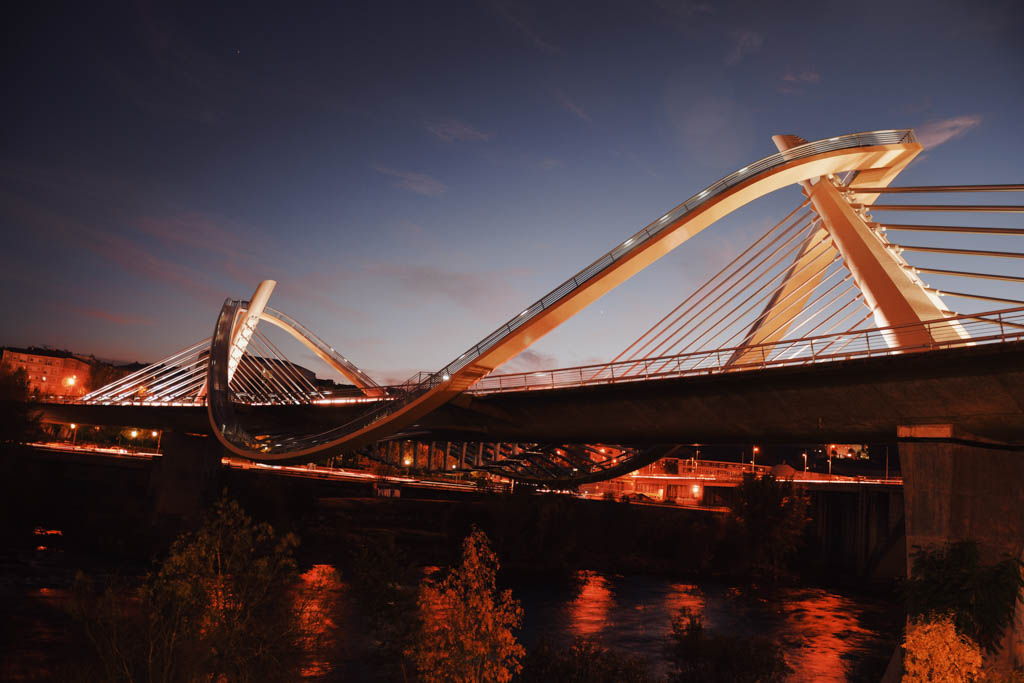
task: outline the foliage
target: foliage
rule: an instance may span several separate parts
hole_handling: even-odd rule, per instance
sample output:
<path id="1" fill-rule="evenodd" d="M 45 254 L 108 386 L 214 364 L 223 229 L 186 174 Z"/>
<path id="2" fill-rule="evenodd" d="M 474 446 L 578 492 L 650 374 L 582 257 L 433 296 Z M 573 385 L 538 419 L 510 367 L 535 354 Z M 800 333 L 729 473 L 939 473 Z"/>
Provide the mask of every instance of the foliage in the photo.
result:
<path id="1" fill-rule="evenodd" d="M 32 410 L 27 374 L 24 370 L 19 369 L 12 372 L 0 371 L 0 443 L 23 442 L 33 437 L 39 430 L 38 416 Z"/>
<path id="2" fill-rule="evenodd" d="M 407 679 L 406 670 L 407 661 L 405 651 L 414 638 L 419 627 L 416 596 L 410 564 L 396 545 L 392 536 L 361 543 L 355 549 L 350 563 L 351 569 L 347 577 L 352 589 L 351 593 L 368 624 L 368 635 L 373 645 L 372 652 L 375 668 L 390 680 Z"/>
<path id="3" fill-rule="evenodd" d="M 140 681 L 219 680 L 239 681 L 292 679 L 298 656 L 309 635 L 303 632 L 299 617 L 309 611 L 296 602 L 292 591 L 298 574 L 292 554 L 298 540 L 290 534 L 279 538 L 269 525 L 253 522 L 235 502 L 219 500 L 199 531 L 179 537 L 158 570 L 147 577 L 133 599 L 126 599 L 126 588 L 111 586 L 98 597 L 85 577 L 78 577 L 72 609 L 93 648 L 103 680 Z"/>
<path id="4" fill-rule="evenodd" d="M 674 619 L 669 651 L 676 671 L 671 679 L 674 683 L 704 683 L 714 681 L 728 681 L 732 683 L 766 683 L 784 680 L 793 670 L 786 664 L 782 649 L 769 639 L 761 637 L 740 637 L 711 633 L 705 630 L 700 616 L 684 607 Z"/>
<path id="5" fill-rule="evenodd" d="M 999 648 L 1004 633 L 1013 618 L 1015 606 L 1024 583 L 1021 561 L 1009 557 L 995 564 L 985 565 L 981 563 L 978 545 L 973 541 L 962 541 L 931 549 L 918 549 L 914 552 L 912 578 L 907 581 L 905 587 L 908 616 L 931 620 L 949 614 L 958 631 L 978 643 L 987 651 L 994 652 Z"/>
<path id="6" fill-rule="evenodd" d="M 737 491 L 735 502 L 731 507 L 731 520 L 735 528 L 731 540 L 741 550 L 739 560 L 753 577 L 776 582 L 787 574 L 789 563 L 798 548 L 805 528 L 809 520 L 807 515 L 808 499 L 795 488 L 791 480 L 779 480 L 769 474 L 759 477 L 746 473 Z"/>
<path id="7" fill-rule="evenodd" d="M 950 615 L 912 621 L 907 627 L 904 645 L 904 683 L 921 683 L 935 681 L 973 681 L 979 678 L 982 665 L 982 651 L 974 641 L 958 632 Z"/>
<path id="8" fill-rule="evenodd" d="M 418 606 L 421 622 L 418 634 L 409 653 L 416 665 L 422 680 L 428 683 L 447 681 L 458 683 L 506 682 L 521 670 L 520 660 L 525 652 L 512 632 L 521 625 L 522 609 L 509 590 L 499 592 L 496 587 L 496 575 L 500 564 L 484 532 L 474 528 L 464 541 L 461 564 L 453 569 L 441 580 L 425 579 L 420 588 Z"/>
<path id="9" fill-rule="evenodd" d="M 542 643 L 529 651 L 523 662 L 523 670 L 515 680 L 525 683 L 548 683 L 554 681 L 562 683 L 647 683 L 655 680 L 648 671 L 642 659 L 627 656 L 604 647 L 590 639 L 580 638 L 568 649 L 554 647 L 547 643 Z"/>

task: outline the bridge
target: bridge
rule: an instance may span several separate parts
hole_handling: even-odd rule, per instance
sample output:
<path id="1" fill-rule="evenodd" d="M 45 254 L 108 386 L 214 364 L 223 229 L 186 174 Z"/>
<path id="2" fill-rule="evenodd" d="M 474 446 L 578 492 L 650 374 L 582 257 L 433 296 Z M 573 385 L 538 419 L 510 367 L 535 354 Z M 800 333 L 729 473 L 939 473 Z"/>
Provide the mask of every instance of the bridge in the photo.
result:
<path id="1" fill-rule="evenodd" d="M 342 452 L 356 452 L 401 467 L 403 443 L 432 443 L 427 468 L 487 471 L 513 479 L 572 486 L 618 476 L 676 452 L 680 443 L 898 441 L 907 493 L 907 525 L 910 544 L 968 536 L 1020 557 L 1024 532 L 1019 486 L 1024 477 L 1024 285 L 1018 241 L 1024 229 L 998 220 L 1024 211 L 1021 205 L 964 203 L 957 198 L 1024 191 L 1022 184 L 895 186 L 892 182 L 923 151 L 911 130 L 886 130 L 808 141 L 789 135 L 774 136 L 777 152 L 714 182 L 619 243 L 439 369 L 386 387 L 302 324 L 268 305 L 275 283 L 263 281 L 249 299 L 227 299 L 217 315 L 211 336 L 71 404 L 45 406 L 46 419 L 68 422 L 151 426 L 182 434 L 209 434 L 204 449 L 266 463 L 308 462 Z M 728 215 L 766 195 L 795 185 L 803 195 L 796 206 L 614 358 L 604 364 L 508 374 L 494 371 L 603 295 Z M 270 333 L 275 330 L 300 343 L 356 387 L 351 396 L 326 395 L 284 355 Z M 904 214 L 995 217 L 991 225 L 896 222 Z M 902 203 L 902 196 L 940 196 L 943 203 Z M 196 447 L 181 435 L 182 450 Z"/>

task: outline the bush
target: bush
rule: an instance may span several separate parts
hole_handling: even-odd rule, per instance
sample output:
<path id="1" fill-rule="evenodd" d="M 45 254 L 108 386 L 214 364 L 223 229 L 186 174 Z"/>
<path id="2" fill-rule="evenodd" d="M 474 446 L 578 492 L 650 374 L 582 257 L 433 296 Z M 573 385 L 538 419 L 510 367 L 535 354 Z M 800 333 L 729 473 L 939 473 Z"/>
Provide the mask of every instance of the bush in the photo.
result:
<path id="1" fill-rule="evenodd" d="M 523 671 L 515 680 L 525 683 L 548 683 L 556 681 L 560 683 L 647 683 L 655 680 L 649 673 L 642 659 L 627 656 L 604 647 L 592 640 L 580 638 L 568 649 L 554 647 L 547 643 L 542 643 L 528 652 L 523 664 Z"/>
<path id="2" fill-rule="evenodd" d="M 499 593 L 496 587 L 496 574 L 500 566 L 485 534 L 475 527 L 464 541 L 461 564 L 453 569 L 441 580 L 425 579 L 421 586 L 418 601 L 420 629 L 409 653 L 416 665 L 422 680 L 426 682 L 485 683 L 510 681 L 513 675 L 521 670 L 520 660 L 525 652 L 512 632 L 521 625 L 522 609 L 508 590 Z"/>
<path id="3" fill-rule="evenodd" d="M 300 617 L 310 611 L 292 593 L 298 576 L 292 554 L 298 542 L 294 535 L 277 536 L 269 525 L 253 522 L 235 502 L 219 500 L 199 531 L 176 539 L 165 562 L 135 592 L 124 586 L 109 586 L 99 596 L 86 576 L 77 577 L 71 611 L 80 623 L 96 657 L 86 668 L 98 669 L 92 678 L 114 681 L 164 681 L 197 680 L 264 681 L 293 679 L 304 644 L 310 642 Z M 305 624 L 315 630 L 318 624 Z"/>
<path id="4" fill-rule="evenodd" d="M 1021 571 L 1022 562 L 1012 557 L 990 565 L 982 565 L 977 542 L 962 541 L 931 549 L 918 549 L 914 552 L 912 577 L 905 584 L 908 617 L 932 621 L 949 617 L 959 632 L 981 645 L 986 651 L 994 652 L 999 648 L 1004 634 L 1013 617 L 1015 607 L 1024 583 Z"/>
<path id="5" fill-rule="evenodd" d="M 745 473 L 731 509 L 731 523 L 734 528 L 728 538 L 738 552 L 738 562 L 751 577 L 774 582 L 787 576 L 789 564 L 802 539 L 803 531 L 809 520 L 807 515 L 808 499 L 794 487 L 792 481 L 778 480 L 769 474 L 761 477 Z"/>
<path id="6" fill-rule="evenodd" d="M 671 681 L 675 683 L 705 683 L 719 681 L 734 683 L 768 683 L 784 680 L 793 670 L 786 664 L 782 649 L 769 639 L 758 637 L 739 637 L 709 633 L 705 630 L 700 616 L 684 607 L 673 621 L 673 630 L 670 640 L 669 653 L 675 668 Z"/>
<path id="7" fill-rule="evenodd" d="M 904 645 L 904 683 L 923 683 L 935 681 L 975 681 L 980 677 L 982 664 L 981 648 L 969 638 L 957 632 L 952 616 L 946 615 L 929 620 L 920 618 L 908 624 Z"/>

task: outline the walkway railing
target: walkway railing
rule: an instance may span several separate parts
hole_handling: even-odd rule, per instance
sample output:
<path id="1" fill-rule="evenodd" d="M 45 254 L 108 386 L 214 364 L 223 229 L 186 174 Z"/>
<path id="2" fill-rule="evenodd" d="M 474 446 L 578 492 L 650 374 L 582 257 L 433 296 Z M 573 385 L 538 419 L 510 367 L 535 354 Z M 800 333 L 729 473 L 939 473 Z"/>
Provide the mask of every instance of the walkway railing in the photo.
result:
<path id="1" fill-rule="evenodd" d="M 885 327 L 739 347 L 694 352 L 678 355 L 551 370 L 487 376 L 468 390 L 474 394 L 547 389 L 711 374 L 900 354 L 1011 341 L 1024 339 L 1024 306 L 970 315 L 961 315 L 910 325 Z M 910 327 L 936 330 L 932 337 L 948 330 L 952 321 L 958 322 L 972 337 L 968 338 L 957 337 L 915 346 L 888 347 L 886 340 L 893 330 Z M 760 359 L 752 362 L 729 364 L 733 354 L 744 349 L 744 358 Z"/>

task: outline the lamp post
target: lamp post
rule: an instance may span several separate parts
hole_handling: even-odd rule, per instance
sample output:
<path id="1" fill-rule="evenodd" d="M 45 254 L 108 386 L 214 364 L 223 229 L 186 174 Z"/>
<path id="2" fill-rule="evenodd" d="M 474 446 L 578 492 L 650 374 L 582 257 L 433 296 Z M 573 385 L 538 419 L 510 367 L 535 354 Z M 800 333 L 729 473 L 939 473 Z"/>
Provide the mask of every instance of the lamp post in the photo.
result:
<path id="1" fill-rule="evenodd" d="M 808 466 L 808 454 L 805 452 L 803 452 L 802 455 L 804 463 L 804 472 L 807 472 Z"/>
<path id="2" fill-rule="evenodd" d="M 129 434 L 131 440 L 129 448 L 129 452 L 134 452 L 134 440 L 138 435 L 138 430 L 132 429 Z"/>
<path id="3" fill-rule="evenodd" d="M 162 431 L 153 430 L 151 433 L 152 436 L 156 438 L 156 452 L 159 453 L 160 451 L 160 444 L 162 437 Z"/>
<path id="4" fill-rule="evenodd" d="M 72 434 L 72 444 L 73 448 L 76 444 L 77 434 L 77 424 L 71 422 L 70 427 Z"/>
<path id="5" fill-rule="evenodd" d="M 759 452 L 760 451 L 759 446 L 755 445 L 752 448 L 752 458 L 751 463 L 752 465 L 756 465 L 756 458 Z"/>

